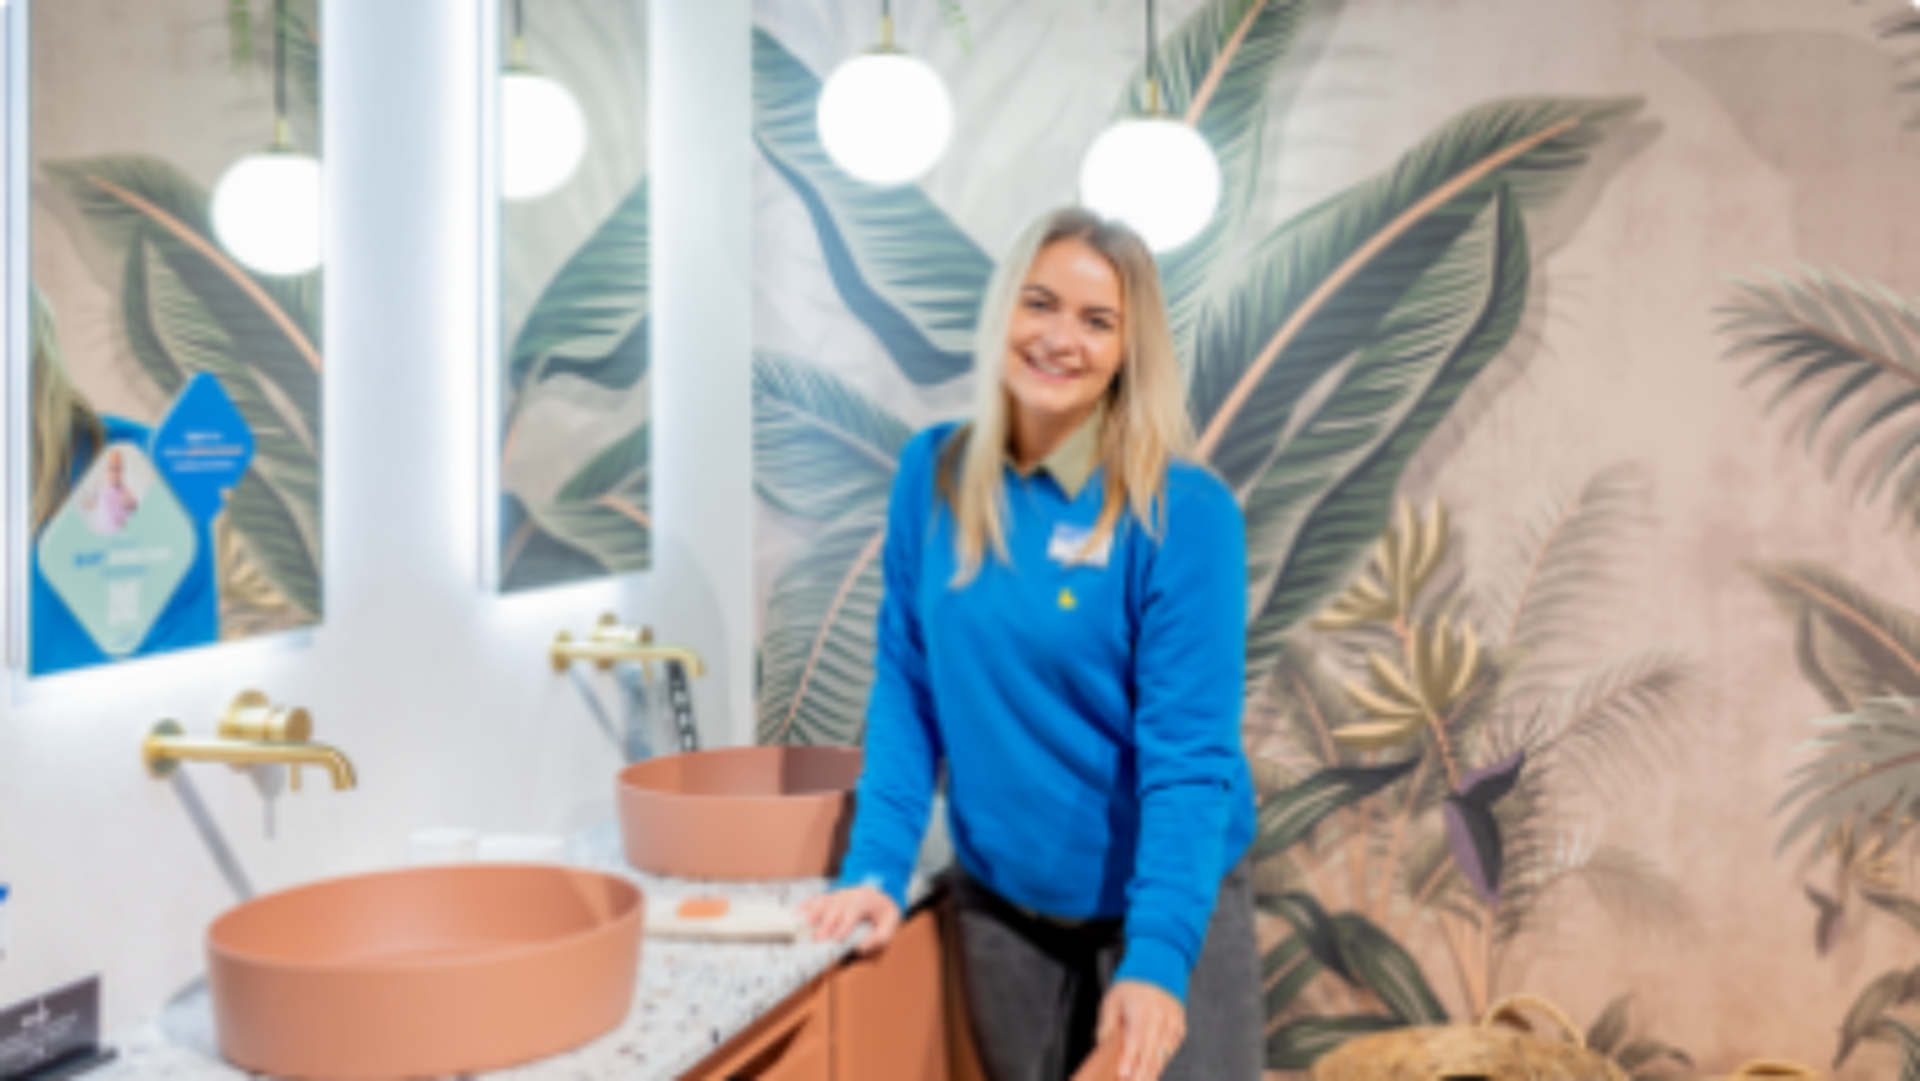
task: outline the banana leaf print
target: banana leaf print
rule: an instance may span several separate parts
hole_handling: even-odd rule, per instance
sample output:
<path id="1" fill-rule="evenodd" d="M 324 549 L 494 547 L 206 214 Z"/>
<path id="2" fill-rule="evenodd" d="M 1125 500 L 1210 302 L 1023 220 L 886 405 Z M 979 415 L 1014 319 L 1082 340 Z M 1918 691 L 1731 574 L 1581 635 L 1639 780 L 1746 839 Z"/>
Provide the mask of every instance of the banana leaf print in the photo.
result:
<path id="1" fill-rule="evenodd" d="M 504 375 L 502 461 L 511 458 L 527 404 L 543 392 L 580 380 L 609 392 L 630 391 L 650 370 L 649 185 L 644 177 L 613 209 L 546 285 L 512 343 Z M 651 555 L 649 424 L 643 421 L 600 450 L 560 487 L 550 501 L 534 502 L 515 492 L 502 493 L 500 579 L 503 590 L 519 590 L 647 568 Z"/>
<path id="2" fill-rule="evenodd" d="M 1522 212 L 1545 206 L 1578 175 L 1592 148 L 1632 112 L 1623 102 L 1519 101 L 1485 106 L 1448 125 L 1380 179 L 1331 200 L 1284 227 L 1215 287 L 1182 300 L 1175 322 L 1195 329 L 1180 351 L 1195 358 L 1190 404 L 1205 431 L 1202 456 L 1243 492 L 1254 550 L 1256 633 L 1250 638 L 1249 680 L 1259 680 L 1282 631 L 1331 591 L 1384 519 L 1393 484 L 1408 459 L 1472 379 L 1510 338 L 1524 301 L 1528 265 Z M 846 187 L 813 138 L 808 90 L 819 83 L 766 33 L 756 34 L 757 136 L 763 151 L 813 209 L 813 219 L 847 307 L 875 329 L 909 379 L 926 381 L 910 354 L 924 336 L 890 337 L 867 312 L 872 295 L 924 297 L 947 252 L 978 250 L 914 189 L 896 197 Z M 1172 83 L 1168 106 L 1177 111 L 1198 104 L 1203 128 L 1210 109 L 1245 110 L 1259 75 L 1271 80 L 1299 16 L 1295 6 L 1220 2 L 1207 5 L 1176 32 L 1183 70 L 1209 72 Z M 909 305 L 922 322 L 959 304 L 943 278 L 940 304 Z M 1348 443 L 1340 460 L 1322 465 L 1322 430 Z M 848 588 L 867 568 L 857 561 L 840 567 L 835 580 Z M 1246 209 L 1228 206 L 1223 228 L 1235 232 Z M 835 261 L 835 250 L 860 253 L 878 248 L 866 261 Z M 1291 421 L 1294 406 L 1309 396 L 1313 417 Z M 823 470 L 816 482 L 824 493 L 838 480 Z M 854 557 L 879 546 L 877 540 L 846 549 Z M 782 685 L 805 689 L 812 682 L 782 676 Z M 777 468 L 761 456 L 756 471 Z"/>
<path id="3" fill-rule="evenodd" d="M 290 279 L 253 274 L 228 256 L 211 236 L 206 191 L 174 166 L 150 157 L 117 156 L 45 164 L 43 168 L 59 192 L 76 207 L 105 247 L 123 261 L 120 322 L 130 350 L 152 382 L 169 397 L 199 371 L 215 375 L 253 432 L 257 449 L 247 475 L 232 493 L 229 512 L 240 550 L 297 613 L 296 623 L 310 623 L 322 614 L 320 457 L 322 448 L 320 317 L 317 274 Z M 235 565 L 222 568 L 222 574 L 241 573 Z"/>
<path id="4" fill-rule="evenodd" d="M 800 197 L 812 219 L 835 284 L 848 308 L 884 343 L 901 371 L 918 384 L 936 384 L 960 377 L 969 371 L 977 309 L 992 268 L 990 258 L 915 186 L 875 188 L 853 180 L 832 164 L 819 140 L 814 119 L 822 82 L 772 36 L 757 28 L 754 33 L 754 141 L 763 156 Z"/>
<path id="5" fill-rule="evenodd" d="M 756 493 L 773 508 L 823 525 L 806 554 L 782 571 L 772 588 L 761 646 L 757 733 L 760 743 L 854 744 L 864 729 L 864 703 L 872 678 L 873 635 L 881 592 L 879 554 L 894 464 L 912 433 L 906 425 L 832 374 L 783 356 L 756 357 L 754 424 Z M 831 500 L 820 499 L 822 481 L 828 482 Z"/>
<path id="6" fill-rule="evenodd" d="M 1332 196 L 1261 237 L 1246 237 L 1267 156 L 1261 142 L 1275 85 L 1315 7 L 1307 1 L 1213 0 L 1183 22 L 1160 48 L 1165 105 L 1207 134 L 1221 160 L 1226 191 L 1218 218 L 1191 246 L 1160 257 L 1201 458 L 1239 494 L 1249 526 L 1248 715 L 1283 697 L 1308 708 L 1275 711 L 1312 750 L 1284 763 L 1262 789 L 1260 853 L 1284 881 L 1261 893 L 1301 920 L 1266 953 L 1270 1067 L 1299 1070 L 1352 1035 L 1447 1016 L 1404 941 L 1406 916 L 1388 905 L 1399 880 L 1377 853 L 1390 845 L 1426 861 L 1428 892 L 1406 891 L 1420 913 L 1479 903 L 1449 854 L 1439 808 L 1459 779 L 1423 754 L 1391 756 L 1351 740 L 1368 721 L 1291 634 L 1345 586 L 1385 526 L 1406 465 L 1483 371 L 1510 345 L 1529 302 L 1533 258 L 1528 225 L 1580 177 L 1594 151 L 1638 109 L 1635 101 L 1534 98 L 1489 102 L 1446 123 L 1375 178 Z M 855 742 L 861 736 L 873 654 L 887 492 L 908 425 L 811 358 L 757 357 L 755 482 L 760 501 L 802 536 L 799 554 L 776 572 L 761 628 L 758 735 L 762 742 Z M 958 379 L 970 366 L 971 322 L 989 271 L 977 245 L 915 188 L 878 192 L 852 185 L 829 164 L 811 126 L 818 79 L 770 35 L 756 31 L 756 141 L 763 158 L 806 207 L 842 303 L 881 341 L 903 378 L 919 386 Z M 1477 741 L 1499 711 L 1498 687 L 1515 658 L 1491 650 L 1465 665 L 1448 724 L 1474 753 L 1466 769 L 1504 762 L 1529 743 L 1497 749 Z M 1497 819 L 1509 875 L 1541 869 L 1543 834 L 1518 820 L 1541 799 L 1517 765 L 1511 794 L 1482 808 Z M 1607 699 L 1569 727 L 1598 730 L 1659 712 Z M 1347 909 L 1320 909 L 1331 865 L 1344 864 L 1354 888 Z M 1500 931 L 1490 918 L 1461 959 L 1483 967 Z M 1458 662 L 1466 640 L 1450 629 L 1438 650 Z M 1571 737 L 1559 753 L 1575 760 L 1594 753 Z M 1628 697 L 1642 685 L 1608 685 Z"/>

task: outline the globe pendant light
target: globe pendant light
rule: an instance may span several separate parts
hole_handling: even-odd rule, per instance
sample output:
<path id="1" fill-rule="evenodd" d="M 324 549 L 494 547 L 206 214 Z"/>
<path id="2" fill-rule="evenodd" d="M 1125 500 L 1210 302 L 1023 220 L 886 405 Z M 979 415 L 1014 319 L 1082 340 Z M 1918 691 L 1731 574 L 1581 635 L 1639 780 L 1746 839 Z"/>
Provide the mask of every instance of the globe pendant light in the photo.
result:
<path id="1" fill-rule="evenodd" d="M 877 185 L 896 185 L 919 178 L 941 158 L 952 133 L 954 107 L 941 79 L 930 65 L 899 50 L 894 43 L 890 0 L 883 0 L 879 44 L 842 64 L 830 76 L 817 102 L 817 122 L 821 139 L 834 163 L 856 178 Z"/>
<path id="2" fill-rule="evenodd" d="M 229 167 L 216 183 L 211 198 L 212 227 L 219 244 L 238 261 L 259 273 L 276 276 L 300 275 L 315 269 L 321 262 L 321 171 L 317 158 L 294 150 L 286 118 L 285 29 L 285 0 L 276 0 L 274 14 L 274 119 L 272 143 L 265 151 L 246 155 Z"/>
<path id="3" fill-rule="evenodd" d="M 1165 114 L 1160 102 L 1153 0 L 1147 0 L 1147 113 L 1120 120 L 1098 135 L 1083 161 L 1080 174 L 1081 202 L 1093 211 L 1131 226 L 1154 251 L 1168 251 L 1189 242 L 1204 229 L 1216 211 L 1222 184 L 1217 159 L 1204 138 L 1191 125 Z"/>
<path id="4" fill-rule="evenodd" d="M 572 177 L 584 157 L 587 141 L 587 128 L 583 112 L 571 92 L 562 83 L 533 71 L 526 62 L 523 0 L 513 0 L 514 27 L 508 65 L 500 81 L 501 127 L 501 194 L 508 200 L 529 200 L 551 193 Z"/>

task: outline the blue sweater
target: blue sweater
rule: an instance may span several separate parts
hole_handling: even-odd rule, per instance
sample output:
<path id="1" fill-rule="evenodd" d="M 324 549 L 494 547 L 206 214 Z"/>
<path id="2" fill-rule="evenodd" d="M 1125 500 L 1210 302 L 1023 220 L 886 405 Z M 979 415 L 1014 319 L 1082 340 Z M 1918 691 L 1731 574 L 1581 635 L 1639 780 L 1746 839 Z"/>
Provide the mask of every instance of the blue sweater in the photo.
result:
<path id="1" fill-rule="evenodd" d="M 856 819 L 841 882 L 876 884 L 902 905 L 941 763 L 947 765 L 950 825 L 957 857 L 971 876 L 1016 905 L 1059 918 L 1124 917 L 1125 956 L 1115 978 L 1149 981 L 1184 1001 L 1223 876 L 1242 856 L 1255 832 L 1252 785 L 1240 742 L 1246 589 L 1243 521 L 1231 492 L 1202 467 L 1178 462 L 1168 471 L 1165 521 L 1156 537 L 1124 515 L 1104 565 L 1068 564 L 1062 541 L 1091 531 L 1104 498 L 1099 470 L 1074 499 L 1050 475 L 1006 473 L 1008 564 L 989 555 L 972 583 L 954 590 L 956 521 L 934 487 L 938 452 L 954 425 L 922 431 L 903 451 L 891 495 L 883 559 L 884 593 Z"/>

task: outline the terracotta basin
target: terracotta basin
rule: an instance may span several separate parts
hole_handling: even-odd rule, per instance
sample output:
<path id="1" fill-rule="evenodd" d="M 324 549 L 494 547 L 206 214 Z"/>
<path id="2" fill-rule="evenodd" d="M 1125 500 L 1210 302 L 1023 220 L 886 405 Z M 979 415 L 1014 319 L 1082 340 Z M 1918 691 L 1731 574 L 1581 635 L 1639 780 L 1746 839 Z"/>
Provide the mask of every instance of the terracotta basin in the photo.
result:
<path id="1" fill-rule="evenodd" d="M 859 749 L 823 747 L 751 747 L 710 750 L 662 757 L 631 765 L 619 775 L 618 792 L 621 831 L 627 862 L 642 871 L 687 878 L 746 880 L 828 877 L 836 873 L 845 851 L 852 817 L 853 791 L 863 762 Z"/>
<path id="2" fill-rule="evenodd" d="M 441 865 L 330 880 L 258 898 L 219 916 L 208 931 L 209 981 L 220 1050 L 237 1067 L 281 1078 L 380 1078 L 437 1076 L 497 1069 L 567 1050 L 611 1030 L 626 1017 L 636 982 L 644 906 L 639 888 L 611 875 L 550 865 Z"/>

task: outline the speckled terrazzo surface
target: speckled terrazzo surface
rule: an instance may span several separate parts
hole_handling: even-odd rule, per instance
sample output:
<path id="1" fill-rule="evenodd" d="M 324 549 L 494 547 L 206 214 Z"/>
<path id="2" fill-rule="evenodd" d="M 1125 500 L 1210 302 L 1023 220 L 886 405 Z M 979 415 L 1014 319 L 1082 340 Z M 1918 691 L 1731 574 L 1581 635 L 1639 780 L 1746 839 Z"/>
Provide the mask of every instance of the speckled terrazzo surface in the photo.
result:
<path id="1" fill-rule="evenodd" d="M 648 938 L 643 945 L 638 985 L 630 1014 L 620 1027 L 578 1049 L 518 1067 L 480 1075 L 488 1078 L 646 1081 L 676 1077 L 838 961 L 852 943 L 779 945 L 694 943 Z M 205 985 L 197 983 L 183 991 L 158 1014 L 108 1037 L 121 1054 L 117 1062 L 88 1076 L 99 1081 L 126 1081 L 170 1078 L 185 1081 L 227 1081 L 252 1076 L 226 1063 L 219 1055 Z M 574 840 L 573 863 L 622 875 L 638 884 L 649 898 L 718 893 L 735 899 L 768 898 L 790 905 L 826 890 L 825 879 L 793 880 L 765 884 L 701 883 L 637 873 L 626 867 L 615 844 L 591 835 Z M 916 877 L 913 889 L 916 898 L 928 889 L 926 876 Z"/>

